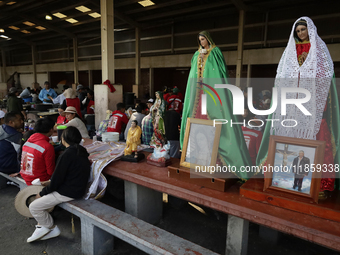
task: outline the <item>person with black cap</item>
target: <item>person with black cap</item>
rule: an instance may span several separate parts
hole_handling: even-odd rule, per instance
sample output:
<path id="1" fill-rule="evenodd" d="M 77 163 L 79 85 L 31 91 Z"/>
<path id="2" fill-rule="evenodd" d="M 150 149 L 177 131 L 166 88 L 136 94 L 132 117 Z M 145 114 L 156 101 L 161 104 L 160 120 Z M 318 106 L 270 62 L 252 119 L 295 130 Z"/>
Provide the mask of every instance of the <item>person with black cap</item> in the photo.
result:
<path id="1" fill-rule="evenodd" d="M 39 98 L 44 104 L 51 103 L 52 103 L 52 101 L 49 97 L 49 95 L 53 99 L 57 97 L 57 93 L 51 88 L 50 87 L 50 83 L 47 81 L 46 80 L 44 84 L 45 88 L 41 90 L 39 94 Z"/>
<path id="2" fill-rule="evenodd" d="M 82 101 L 83 103 L 83 101 L 85 98 L 87 94 L 84 90 L 84 86 L 80 84 L 77 86 L 76 92 L 77 90 L 77 95 L 81 103 Z"/>

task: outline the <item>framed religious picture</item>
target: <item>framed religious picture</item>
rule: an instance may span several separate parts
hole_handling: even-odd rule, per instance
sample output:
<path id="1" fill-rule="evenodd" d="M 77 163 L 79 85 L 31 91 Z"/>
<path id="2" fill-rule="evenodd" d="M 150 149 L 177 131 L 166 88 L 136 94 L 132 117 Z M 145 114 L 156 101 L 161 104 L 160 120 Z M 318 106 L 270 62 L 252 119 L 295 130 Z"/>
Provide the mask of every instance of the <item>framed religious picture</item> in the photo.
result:
<path id="1" fill-rule="evenodd" d="M 265 174 L 265 178 L 264 191 L 278 191 L 292 195 L 309 199 L 316 203 L 318 202 L 318 198 L 322 173 L 325 147 L 325 141 L 320 141 L 294 138 L 279 136 L 270 136 L 269 147 L 267 161 L 267 165 L 263 167 Z"/>
<path id="2" fill-rule="evenodd" d="M 187 121 L 181 159 L 179 165 L 193 169 L 197 166 L 202 167 L 215 166 L 216 164 L 218 149 L 221 130 L 221 123 L 210 120 L 205 120 L 192 118 L 188 118 Z"/>

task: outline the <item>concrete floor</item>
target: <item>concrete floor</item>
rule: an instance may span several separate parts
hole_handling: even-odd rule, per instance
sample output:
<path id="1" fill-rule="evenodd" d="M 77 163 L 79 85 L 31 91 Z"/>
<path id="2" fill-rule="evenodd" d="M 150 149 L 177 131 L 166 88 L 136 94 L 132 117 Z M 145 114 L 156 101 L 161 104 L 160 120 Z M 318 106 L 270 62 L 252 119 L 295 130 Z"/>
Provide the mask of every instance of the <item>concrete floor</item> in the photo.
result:
<path id="1" fill-rule="evenodd" d="M 58 207 L 55 210 L 52 214 L 62 233 L 60 237 L 44 241 L 40 241 L 29 244 L 25 241 L 33 232 L 36 223 L 34 219 L 27 219 L 17 213 L 14 207 L 14 199 L 19 189 L 13 186 L 8 186 L 7 188 L 0 190 L 0 255 L 36 255 L 40 254 L 57 255 L 74 255 L 81 254 L 80 223 L 78 218 L 74 216 L 75 234 L 72 233 L 71 221 L 72 215 Z M 209 249 L 224 255 L 227 223 L 227 215 L 221 213 L 217 213 L 207 208 L 199 207 L 195 207 L 185 202 L 174 201 L 169 197 L 169 203 L 164 203 L 163 219 L 157 225 L 157 226 Z M 336 255 L 340 253 L 325 248 L 286 234 L 281 234 L 277 243 L 275 244 L 259 237 L 259 226 L 255 224 L 250 223 L 249 234 L 248 255 Z M 108 181 L 111 186 L 102 201 L 119 209 L 124 209 L 123 191 L 123 183 L 116 180 Z M 144 253 L 119 240 L 115 239 L 115 251 L 111 252 L 110 255 L 136 255 Z"/>

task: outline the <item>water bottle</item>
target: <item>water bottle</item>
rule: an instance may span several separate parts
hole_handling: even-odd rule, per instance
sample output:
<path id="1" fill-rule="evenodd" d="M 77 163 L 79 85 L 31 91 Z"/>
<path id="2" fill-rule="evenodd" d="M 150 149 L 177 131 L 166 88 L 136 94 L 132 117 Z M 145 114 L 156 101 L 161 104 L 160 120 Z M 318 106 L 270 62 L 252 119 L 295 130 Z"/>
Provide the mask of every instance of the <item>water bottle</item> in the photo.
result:
<path id="1" fill-rule="evenodd" d="M 94 144 L 97 140 L 97 136 L 95 134 L 92 139 L 93 141 Z"/>
<path id="2" fill-rule="evenodd" d="M 24 126 L 24 130 L 25 132 L 29 130 L 29 126 L 28 122 L 25 122 Z"/>

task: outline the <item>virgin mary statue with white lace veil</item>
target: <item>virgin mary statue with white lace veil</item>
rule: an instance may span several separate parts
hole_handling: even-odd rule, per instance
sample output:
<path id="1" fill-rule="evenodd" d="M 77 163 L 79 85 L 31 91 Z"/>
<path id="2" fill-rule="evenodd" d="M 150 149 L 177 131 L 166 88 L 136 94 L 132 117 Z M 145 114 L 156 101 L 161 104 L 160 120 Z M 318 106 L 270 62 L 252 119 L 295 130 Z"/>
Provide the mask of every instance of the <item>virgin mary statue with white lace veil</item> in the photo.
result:
<path id="1" fill-rule="evenodd" d="M 275 86 L 278 90 L 278 102 L 281 102 L 281 88 L 302 88 L 308 90 L 311 95 L 311 99 L 302 105 L 309 111 L 310 115 L 306 115 L 294 104 L 287 105 L 286 115 L 281 115 L 281 103 L 270 117 L 280 121 L 273 121 L 273 125 L 267 125 L 264 134 L 257 158 L 257 165 L 262 165 L 266 163 L 269 140 L 269 135 L 275 135 L 306 139 L 326 141 L 326 145 L 321 183 L 320 192 L 329 191 L 333 191 L 335 186 L 339 187 L 339 183 L 335 183 L 335 180 L 339 181 L 334 170 L 338 165 L 340 160 L 339 145 L 339 137 L 340 133 L 339 128 L 339 105 L 336 88 L 333 62 L 325 42 L 318 36 L 316 27 L 311 19 L 307 17 L 301 17 L 295 21 L 292 28 L 287 46 L 282 56 L 277 69 L 277 73 L 275 81 Z M 292 92 L 287 94 L 287 99 L 301 99 L 306 97 L 305 93 Z M 280 122 L 285 120 L 287 126 L 297 125 L 294 127 L 284 127 Z M 295 123 L 288 124 L 289 120 L 295 120 Z"/>

